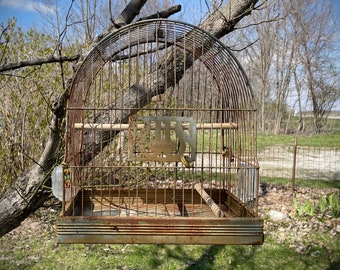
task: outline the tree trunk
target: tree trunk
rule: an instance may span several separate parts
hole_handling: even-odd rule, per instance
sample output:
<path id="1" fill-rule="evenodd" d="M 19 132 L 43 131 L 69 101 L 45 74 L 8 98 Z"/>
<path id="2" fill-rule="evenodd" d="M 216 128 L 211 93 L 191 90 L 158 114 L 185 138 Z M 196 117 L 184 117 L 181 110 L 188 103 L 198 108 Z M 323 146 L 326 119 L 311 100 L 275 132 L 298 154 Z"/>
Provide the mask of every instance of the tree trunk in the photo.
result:
<path id="1" fill-rule="evenodd" d="M 66 95 L 65 93 L 55 105 L 53 117 L 51 122 L 50 133 L 46 147 L 38 163 L 33 165 L 31 169 L 21 175 L 18 179 L 13 182 L 12 186 L 8 189 L 0 200 L 0 237 L 18 226 L 32 212 L 41 207 L 50 194 L 50 189 L 44 187 L 50 186 L 50 174 L 57 161 L 60 144 L 63 137 L 62 129 L 62 125 L 65 114 L 65 105 Z M 234 30 L 235 25 L 245 16 L 250 14 L 258 0 L 230 0 L 227 4 L 222 7 L 216 12 L 210 15 L 200 26 L 201 27 L 219 38 Z M 118 18 L 117 24 L 107 30 L 114 31 L 121 25 L 130 23 L 145 3 L 145 0 L 131 0 L 127 7 Z M 175 68 L 180 69 L 180 67 Z"/>
<path id="2" fill-rule="evenodd" d="M 302 108 L 301 85 L 298 79 L 298 75 L 295 66 L 295 69 L 293 70 L 295 86 L 297 94 L 298 111 L 299 117 L 298 125 L 297 130 L 298 133 L 303 133 L 304 129 L 304 122 Z"/>
<path id="3" fill-rule="evenodd" d="M 63 134 L 62 127 L 62 123 L 65 116 L 65 107 L 66 95 L 62 95 L 60 99 L 54 104 L 53 112 L 53 116 L 51 121 L 50 132 L 46 146 L 37 164 L 33 165 L 30 170 L 21 174 L 21 175 L 17 180 L 13 182 L 11 186 L 0 199 L 0 237 L 20 225 L 23 220 L 37 209 L 41 207 L 51 193 L 49 188 L 45 188 L 50 185 L 50 174 L 58 157 L 59 147 Z"/>

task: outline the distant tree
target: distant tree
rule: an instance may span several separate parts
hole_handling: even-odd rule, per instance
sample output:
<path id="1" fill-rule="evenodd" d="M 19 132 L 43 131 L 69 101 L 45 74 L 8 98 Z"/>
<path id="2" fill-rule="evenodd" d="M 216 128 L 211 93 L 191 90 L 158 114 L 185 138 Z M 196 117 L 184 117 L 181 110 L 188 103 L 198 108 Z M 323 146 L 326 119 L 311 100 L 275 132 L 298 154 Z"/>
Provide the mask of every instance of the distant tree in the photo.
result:
<path id="1" fill-rule="evenodd" d="M 259 111 L 258 118 L 258 127 L 261 132 L 279 133 L 284 116 L 287 110 L 287 101 L 291 88 L 292 66 L 294 65 L 295 45 L 291 35 L 289 21 L 286 19 L 290 11 L 285 4 L 286 2 L 275 0 L 267 0 L 259 12 L 243 21 L 244 26 L 251 25 L 248 27 L 243 27 L 234 37 L 235 43 L 243 45 L 244 49 L 237 53 L 243 61 L 253 85 L 256 96 Z"/>
<path id="2" fill-rule="evenodd" d="M 310 100 L 313 113 L 313 133 L 320 133 L 322 130 L 324 119 L 333 107 L 334 103 L 339 97 L 332 85 L 336 80 L 334 76 L 339 80 L 339 75 L 335 75 L 337 73 L 332 65 L 335 60 L 332 55 L 332 47 L 335 41 L 336 26 L 334 7 L 333 9 L 334 1 L 324 0 L 312 1 L 314 0 L 299 0 L 291 2 L 292 7 L 290 17 L 293 27 L 294 35 L 294 39 L 297 45 L 297 56 L 299 61 L 296 67 L 295 75 L 297 87 L 299 87 L 298 97 L 303 99 L 301 91 L 304 87 L 308 94 L 308 100 Z"/>
<path id="3" fill-rule="evenodd" d="M 332 87 L 335 81 L 339 81 L 339 73 L 334 64 L 336 60 L 334 57 L 336 50 L 333 46 L 336 40 L 337 27 L 335 18 L 337 14 L 333 7 L 334 1 L 330 0 L 304 0 L 290 1 L 268 0 L 256 14 L 241 21 L 244 27 L 240 26 L 240 31 L 235 31 L 233 39 L 237 46 L 239 57 L 247 71 L 253 84 L 259 111 L 258 124 L 260 132 L 267 132 L 278 133 L 283 130 L 282 123 L 288 120 L 285 116 L 289 106 L 296 105 L 299 116 L 298 132 L 304 131 L 303 112 L 310 105 L 312 109 L 314 118 L 314 133 L 321 132 L 324 120 L 336 101 L 336 88 Z M 330 87 L 335 91 L 329 91 Z M 325 88 L 328 83 L 329 87 Z"/>

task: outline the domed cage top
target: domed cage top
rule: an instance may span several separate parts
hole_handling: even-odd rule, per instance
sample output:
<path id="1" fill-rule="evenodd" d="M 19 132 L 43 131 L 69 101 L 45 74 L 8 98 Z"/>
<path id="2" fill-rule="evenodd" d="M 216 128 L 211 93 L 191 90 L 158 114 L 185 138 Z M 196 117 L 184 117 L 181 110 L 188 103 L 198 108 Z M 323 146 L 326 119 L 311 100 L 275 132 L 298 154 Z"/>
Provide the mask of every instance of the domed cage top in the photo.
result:
<path id="1" fill-rule="evenodd" d="M 205 31 L 194 26 L 181 22 L 158 19 L 131 24 L 106 37 L 90 51 L 78 68 L 72 82 L 67 104 L 67 124 L 65 161 L 63 167 L 63 208 L 57 222 L 58 242 L 63 243 L 146 243 L 169 244 L 263 244 L 263 220 L 257 216 L 257 204 L 259 180 L 259 169 L 256 156 L 256 109 L 253 93 L 243 69 L 233 55 L 221 42 Z"/>

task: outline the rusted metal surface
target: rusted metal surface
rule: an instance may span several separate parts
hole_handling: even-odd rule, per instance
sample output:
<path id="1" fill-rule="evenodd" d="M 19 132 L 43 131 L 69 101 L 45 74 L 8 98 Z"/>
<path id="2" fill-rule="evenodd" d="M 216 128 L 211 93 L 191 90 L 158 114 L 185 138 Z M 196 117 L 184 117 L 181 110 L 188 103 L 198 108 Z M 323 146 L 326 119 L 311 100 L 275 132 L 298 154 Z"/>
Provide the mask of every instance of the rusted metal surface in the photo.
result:
<path id="1" fill-rule="evenodd" d="M 196 161 L 196 124 L 193 118 L 185 117 L 149 116 L 147 117 L 141 117 L 132 123 L 129 132 L 129 142 L 128 151 L 129 160 L 144 161 L 169 162 L 180 162 L 187 148 L 190 149 L 190 155 L 187 162 Z M 137 122 L 143 122 L 144 127 L 140 130 L 137 126 Z M 184 130 L 184 126 L 187 126 L 186 131 Z"/>
<path id="2" fill-rule="evenodd" d="M 98 217 L 94 218 L 84 217 L 71 217 L 66 218 L 60 217 L 57 227 L 58 231 L 58 243 L 120 243 L 143 244 L 231 244 L 235 245 L 244 244 L 258 245 L 263 243 L 263 220 L 258 218 L 208 218 L 149 218 L 137 217 L 139 218 L 123 217 L 116 218 L 108 217 Z"/>
<path id="3" fill-rule="evenodd" d="M 217 217 L 208 200 L 211 200 L 216 208 L 220 211 L 219 217 L 257 217 L 253 210 L 240 202 L 233 194 L 224 192 L 219 189 L 203 189 L 199 186 L 199 192 L 188 189 L 181 190 L 165 189 L 150 190 L 146 189 L 138 189 L 128 190 L 130 189 L 105 191 L 97 190 L 82 190 L 75 198 L 72 203 L 67 205 L 67 214 L 63 216 L 131 216 L 166 217 Z"/>
<path id="4" fill-rule="evenodd" d="M 246 244 L 257 245 L 263 243 L 263 220 L 247 209 L 231 194 L 219 195 L 220 191 L 216 189 L 203 191 L 207 194 L 211 194 L 211 199 L 224 200 L 219 204 L 219 208 L 222 213 L 218 219 L 208 204 L 202 204 L 199 192 L 190 199 L 190 190 L 183 191 L 185 199 L 181 200 L 181 196 L 173 197 L 168 196 L 165 202 L 160 195 L 166 193 L 171 194 L 172 190 L 158 190 L 157 194 L 151 194 L 146 198 L 146 190 L 138 190 L 140 197 L 136 198 L 137 190 L 125 190 L 120 192 L 120 200 L 127 200 L 134 198 L 129 208 L 118 205 L 117 190 L 100 194 L 100 191 L 94 192 L 86 191 L 74 201 L 75 205 L 70 205 L 66 215 L 59 215 L 57 229 L 59 243 L 100 243 L 179 244 Z M 232 200 L 232 206 L 226 205 L 229 196 L 233 196 Z"/>
<path id="5" fill-rule="evenodd" d="M 263 221 L 257 215 L 257 206 L 259 171 L 256 153 L 256 109 L 253 93 L 243 69 L 227 48 L 219 41 L 199 28 L 184 23 L 165 20 L 154 20 L 130 25 L 105 38 L 87 55 L 74 76 L 67 105 L 67 125 L 65 165 L 63 210 L 57 224 L 58 240 L 62 243 L 142 243 L 213 244 L 261 244 L 263 240 Z"/>

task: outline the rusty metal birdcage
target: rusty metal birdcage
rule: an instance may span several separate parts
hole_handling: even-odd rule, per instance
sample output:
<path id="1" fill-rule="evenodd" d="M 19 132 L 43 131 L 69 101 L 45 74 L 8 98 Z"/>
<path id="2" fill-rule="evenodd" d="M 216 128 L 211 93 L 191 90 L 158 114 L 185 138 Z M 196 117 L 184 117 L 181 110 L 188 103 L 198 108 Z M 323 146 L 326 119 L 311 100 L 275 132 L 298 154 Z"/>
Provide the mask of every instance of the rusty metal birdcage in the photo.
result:
<path id="1" fill-rule="evenodd" d="M 259 170 L 256 155 L 256 110 L 252 90 L 242 68 L 227 48 L 210 34 L 194 26 L 180 22 L 158 19 L 135 23 L 107 36 L 90 51 L 77 70 L 73 80 L 67 104 L 67 120 L 66 153 L 63 168 L 63 208 L 57 222 L 58 242 L 63 243 L 138 243 L 177 244 L 261 244 L 263 240 L 263 220 L 257 216 L 257 206 Z"/>

